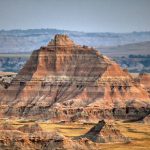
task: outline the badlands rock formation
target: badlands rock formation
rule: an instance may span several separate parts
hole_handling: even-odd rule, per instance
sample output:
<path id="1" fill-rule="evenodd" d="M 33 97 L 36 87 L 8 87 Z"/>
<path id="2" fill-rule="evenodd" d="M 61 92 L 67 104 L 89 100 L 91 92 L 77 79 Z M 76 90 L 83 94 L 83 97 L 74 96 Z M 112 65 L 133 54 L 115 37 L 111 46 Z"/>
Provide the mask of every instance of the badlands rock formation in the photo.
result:
<path id="1" fill-rule="evenodd" d="M 139 73 L 138 80 L 141 85 L 142 87 L 143 85 L 143 87 L 149 94 L 149 98 L 150 96 L 150 74 L 148 73 L 141 73 L 140 75 Z"/>
<path id="2" fill-rule="evenodd" d="M 70 120 L 76 118 L 83 118 L 83 120 L 97 119 L 112 115 L 123 118 L 127 117 L 136 118 L 140 115 L 146 115 L 149 108 L 149 97 L 147 91 L 134 81 L 132 77 L 128 72 L 121 69 L 120 66 L 105 56 L 101 54 L 95 49 L 84 46 L 76 45 L 67 35 L 56 35 L 52 41 L 46 46 L 34 51 L 33 52 L 29 60 L 12 81 L 8 89 L 2 89 L 0 92 L 0 115 L 7 116 L 13 116 L 40 119 L 65 120 Z"/>
<path id="3" fill-rule="evenodd" d="M 26 133 L 31 133 L 38 132 L 42 131 L 42 128 L 38 125 L 40 124 L 34 123 L 36 124 L 27 124 L 18 128 L 18 130 L 23 132 Z"/>
<path id="4" fill-rule="evenodd" d="M 46 132 L 42 130 L 37 123 L 32 125 L 25 125 L 21 127 L 18 129 L 12 128 L 14 127 L 9 126 L 9 128 L 4 125 L 2 126 L 4 127 L 0 127 L 0 149 L 3 150 L 59 150 L 57 149 L 62 150 L 89 150 L 100 149 L 93 143 L 89 143 L 87 139 L 86 141 L 83 139 L 76 141 L 69 138 L 63 136 L 56 132 Z M 39 127 L 40 128 L 40 132 L 39 129 Z"/>
<path id="5" fill-rule="evenodd" d="M 114 142 L 112 143 L 117 142 L 129 142 L 129 139 L 122 135 L 119 130 L 114 127 L 112 123 L 111 124 L 103 120 L 100 121 L 86 133 L 83 137 L 85 137 L 90 140 L 97 143 L 109 143 Z"/>

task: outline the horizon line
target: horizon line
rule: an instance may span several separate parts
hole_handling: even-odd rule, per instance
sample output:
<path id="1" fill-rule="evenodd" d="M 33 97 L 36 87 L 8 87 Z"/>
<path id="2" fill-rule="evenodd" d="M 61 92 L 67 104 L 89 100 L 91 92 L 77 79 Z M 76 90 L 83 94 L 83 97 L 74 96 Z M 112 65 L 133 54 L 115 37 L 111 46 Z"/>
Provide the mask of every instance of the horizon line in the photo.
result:
<path id="1" fill-rule="evenodd" d="M 17 31 L 22 30 L 20 31 L 34 30 L 56 30 L 60 31 L 58 30 L 62 31 L 66 32 L 64 31 L 69 32 L 74 32 L 87 33 L 91 33 L 89 34 L 93 33 L 91 34 L 96 33 L 105 33 L 120 34 L 124 34 L 135 33 L 139 33 L 150 32 L 150 30 L 146 30 L 136 31 L 120 32 L 106 31 L 102 32 L 104 31 L 100 31 L 94 32 L 96 31 L 90 32 L 92 31 L 88 32 L 90 31 L 85 31 L 73 30 L 69 30 L 57 28 L 24 28 L 26 29 L 19 28 L 16 28 L 12 29 L 0 29 L 0 32 L 3 31 L 7 32 L 12 31 Z"/>

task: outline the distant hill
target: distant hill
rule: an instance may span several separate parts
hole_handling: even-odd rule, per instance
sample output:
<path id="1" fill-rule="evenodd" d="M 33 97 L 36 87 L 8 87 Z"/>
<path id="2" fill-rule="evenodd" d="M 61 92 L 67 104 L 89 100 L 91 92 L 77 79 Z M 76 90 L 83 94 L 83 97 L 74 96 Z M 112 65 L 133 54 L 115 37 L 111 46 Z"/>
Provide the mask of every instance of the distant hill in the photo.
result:
<path id="1" fill-rule="evenodd" d="M 144 41 L 146 42 L 133 43 L 122 45 L 115 46 L 105 47 L 99 47 L 98 50 L 99 48 L 101 52 L 107 55 L 113 57 L 111 56 L 116 57 L 124 56 L 133 55 L 150 55 L 150 41 Z"/>
<path id="2" fill-rule="evenodd" d="M 62 30 L 52 29 L 31 29 L 27 30 L 11 30 L 7 31 L 3 30 L 0 30 L 0 53 L 5 53 L 26 52 L 30 52 L 38 48 L 42 45 L 46 45 L 51 38 L 56 34 L 60 33 L 61 34 L 66 34 L 70 36 L 77 44 L 86 45 L 96 47 L 106 47 L 122 45 L 132 43 L 150 41 L 150 32 L 142 32 L 122 33 L 89 33 L 73 31 Z"/>

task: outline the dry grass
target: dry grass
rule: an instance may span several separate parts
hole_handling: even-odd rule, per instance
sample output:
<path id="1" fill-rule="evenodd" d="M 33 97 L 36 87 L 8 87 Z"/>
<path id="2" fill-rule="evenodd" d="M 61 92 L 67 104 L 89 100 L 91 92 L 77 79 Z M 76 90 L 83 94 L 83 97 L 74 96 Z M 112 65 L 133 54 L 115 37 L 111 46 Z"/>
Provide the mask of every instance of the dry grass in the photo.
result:
<path id="1" fill-rule="evenodd" d="M 116 127 L 122 131 L 120 132 L 131 139 L 131 143 L 125 143 L 107 144 L 99 144 L 99 145 L 102 149 L 103 150 L 143 150 L 150 150 L 150 125 L 148 125 L 140 123 L 124 123 L 120 121 L 117 121 L 116 123 Z M 39 122 L 40 126 L 46 131 L 57 131 L 64 135 L 68 137 L 74 137 L 79 136 L 86 133 L 93 125 L 89 124 L 74 123 L 64 124 L 57 124 L 45 122 Z M 16 128 L 23 125 L 27 123 L 33 123 L 33 121 L 29 121 L 23 122 L 19 120 L 6 120 L 8 121 L 7 122 L 11 123 Z M 6 122 L 5 120 L 0 120 L 0 122 Z"/>
<path id="2" fill-rule="evenodd" d="M 42 123 L 40 124 L 43 129 L 47 131 L 57 131 L 68 137 L 74 137 L 79 136 L 86 133 L 91 126 L 92 128 L 92 125 L 85 125 L 77 123 L 63 124 L 54 124 Z"/>
<path id="3" fill-rule="evenodd" d="M 127 137 L 129 137 L 131 139 L 131 143 L 124 144 L 118 143 L 120 144 L 103 144 L 103 145 L 101 144 L 102 149 L 107 150 L 130 150 L 128 149 L 133 150 L 150 150 L 150 125 L 146 125 L 141 123 L 130 123 L 116 122 L 116 126 L 121 132 L 123 134 Z"/>

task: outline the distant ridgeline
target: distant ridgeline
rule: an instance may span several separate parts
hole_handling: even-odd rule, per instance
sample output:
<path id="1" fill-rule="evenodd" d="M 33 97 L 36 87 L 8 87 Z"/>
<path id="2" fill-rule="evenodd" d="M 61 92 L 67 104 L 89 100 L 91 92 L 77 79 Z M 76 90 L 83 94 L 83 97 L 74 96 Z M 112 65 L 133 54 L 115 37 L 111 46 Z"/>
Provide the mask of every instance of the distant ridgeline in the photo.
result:
<path id="1" fill-rule="evenodd" d="M 150 55 L 129 55 L 129 58 L 143 58 L 150 59 Z"/>

